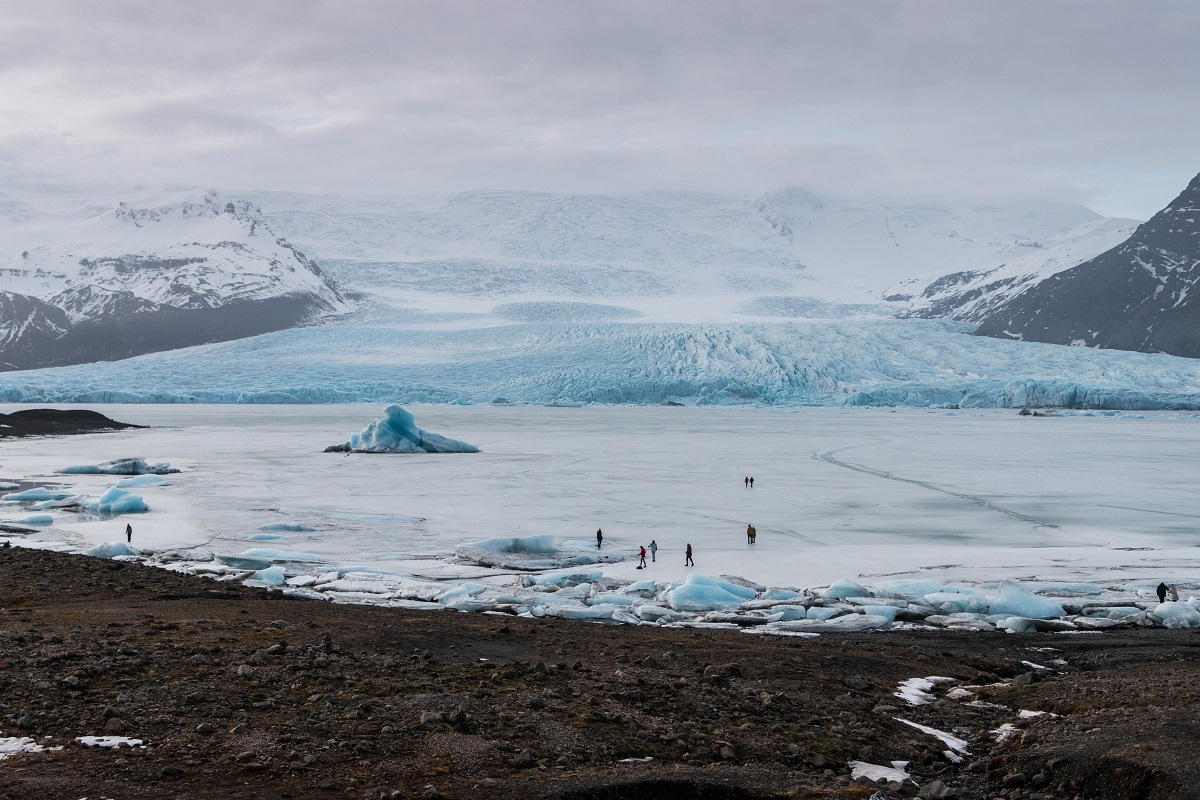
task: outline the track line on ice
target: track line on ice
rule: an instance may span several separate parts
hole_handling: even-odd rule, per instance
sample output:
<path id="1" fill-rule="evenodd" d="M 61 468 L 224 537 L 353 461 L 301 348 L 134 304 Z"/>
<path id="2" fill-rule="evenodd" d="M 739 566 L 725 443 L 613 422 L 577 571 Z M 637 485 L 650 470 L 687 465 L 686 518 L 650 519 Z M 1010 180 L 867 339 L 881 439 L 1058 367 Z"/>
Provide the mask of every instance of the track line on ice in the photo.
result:
<path id="1" fill-rule="evenodd" d="M 1160 510 L 1115 505 L 1105 504 L 1096 504 L 1100 507 L 1103 507 L 1126 510 L 1165 515 L 1176 516 L 1191 518 L 1200 518 L 1200 514 L 1190 514 L 1179 512 L 1164 511 Z"/>
<path id="2" fill-rule="evenodd" d="M 821 453 L 813 452 L 813 457 L 839 467 L 889 480 L 906 483 L 961 499 L 969 501 L 989 510 L 1004 514 L 1013 518 L 1030 523 L 1036 526 L 1057 529 L 1061 526 L 1004 508 L 980 497 L 950 490 L 927 482 L 898 476 L 892 473 L 846 462 L 836 458 L 834 454 L 845 450 L 863 446 L 869 443 L 864 443 Z"/>

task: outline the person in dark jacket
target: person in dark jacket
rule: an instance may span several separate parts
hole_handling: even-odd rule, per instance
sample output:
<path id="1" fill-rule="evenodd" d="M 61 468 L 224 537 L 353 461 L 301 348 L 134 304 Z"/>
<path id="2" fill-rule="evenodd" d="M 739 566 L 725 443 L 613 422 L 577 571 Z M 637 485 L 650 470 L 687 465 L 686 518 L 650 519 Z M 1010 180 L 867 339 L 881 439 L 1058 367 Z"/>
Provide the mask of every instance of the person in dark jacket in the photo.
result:
<path id="1" fill-rule="evenodd" d="M 126 530 L 125 532 L 127 537 L 127 543 L 131 543 L 132 533 L 132 525 L 127 523 Z"/>
<path id="2" fill-rule="evenodd" d="M 1160 582 L 1156 590 L 1160 604 L 1161 603 L 1165 602 L 1166 596 L 1168 591 L 1168 587 L 1164 582 Z"/>
<path id="3" fill-rule="evenodd" d="M 597 548 L 601 550 L 603 538 L 602 530 L 598 528 L 596 535 Z"/>
<path id="4" fill-rule="evenodd" d="M 685 566 L 694 566 L 692 545 L 689 542 L 686 546 L 685 555 Z"/>

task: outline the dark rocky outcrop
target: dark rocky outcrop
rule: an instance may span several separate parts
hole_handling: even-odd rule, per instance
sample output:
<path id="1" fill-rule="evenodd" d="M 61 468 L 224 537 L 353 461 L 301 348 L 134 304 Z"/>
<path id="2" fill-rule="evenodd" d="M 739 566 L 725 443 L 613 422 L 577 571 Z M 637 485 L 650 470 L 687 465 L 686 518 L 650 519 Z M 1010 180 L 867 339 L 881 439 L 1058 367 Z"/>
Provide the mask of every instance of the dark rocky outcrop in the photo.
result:
<path id="1" fill-rule="evenodd" d="M 988 314 L 975 332 L 979 335 L 1053 343 L 1200 357 L 1200 214 L 1200 175 L 1168 206 L 1138 228 L 1126 242 L 1090 260 L 1039 283 Z"/>

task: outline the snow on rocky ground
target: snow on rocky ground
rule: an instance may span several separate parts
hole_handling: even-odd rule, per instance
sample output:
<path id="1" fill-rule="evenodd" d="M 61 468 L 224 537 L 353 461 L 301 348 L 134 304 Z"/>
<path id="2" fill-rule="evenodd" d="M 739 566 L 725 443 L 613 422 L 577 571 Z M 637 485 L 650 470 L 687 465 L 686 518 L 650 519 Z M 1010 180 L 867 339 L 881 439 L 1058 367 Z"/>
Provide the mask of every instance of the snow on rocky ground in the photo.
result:
<path id="1" fill-rule="evenodd" d="M 465 457 L 322 453 L 323 445 L 375 416 L 367 407 L 129 407 L 99 409 L 111 417 L 156 427 L 97 436 L 10 441 L 2 478 L 42 490 L 4 502 L 0 522 L 16 522 L 36 505 L 74 502 L 74 508 L 49 509 L 55 521 L 17 538 L 26 544 L 154 563 L 322 599 L 658 624 L 702 624 L 792 635 L 924 625 L 960 630 L 1073 631 L 1132 624 L 1184 627 L 1200 626 L 1200 561 L 1192 542 L 1194 516 L 1188 469 L 1200 432 L 1200 420 L 1190 416 L 1021 418 L 1011 412 L 945 413 L 859 409 L 782 412 L 747 409 L 426 407 L 418 410 L 423 423 L 480 442 L 482 452 Z M 61 473 L 64 466 L 108 461 L 130 452 L 144 453 L 182 470 L 165 483 L 135 487 L 148 513 L 108 513 L 73 498 L 104 496 L 119 476 Z M 1161 579 L 1180 586 L 1180 601 L 1159 604 L 1152 590 Z M 634 553 L 654 539 L 658 558 L 639 571 Z M 696 568 L 683 566 L 682 549 L 693 545 Z M 746 524 L 758 529 L 757 544 L 745 543 Z M 594 548 L 595 528 L 606 531 L 603 549 Z M 126 522 L 135 528 L 131 546 L 122 541 Z"/>

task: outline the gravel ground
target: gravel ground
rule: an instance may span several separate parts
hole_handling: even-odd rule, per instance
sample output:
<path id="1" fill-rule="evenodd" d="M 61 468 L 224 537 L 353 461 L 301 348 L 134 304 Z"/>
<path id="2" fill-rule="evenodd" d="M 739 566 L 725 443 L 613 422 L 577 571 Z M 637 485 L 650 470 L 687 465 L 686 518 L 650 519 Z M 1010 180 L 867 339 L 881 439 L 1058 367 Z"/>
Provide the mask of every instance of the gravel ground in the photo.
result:
<path id="1" fill-rule="evenodd" d="M 580 800 L 807 798 L 933 797 L 1089 800 L 1200 797 L 1197 699 L 1200 632 L 1134 629 L 1092 634 L 1023 636 L 936 631 L 790 638 L 754 636 L 731 631 L 619 626 L 448 612 L 417 612 L 308 601 L 134 564 L 15 548 L 0 550 L 0 736 L 30 738 L 55 750 L 18 754 L 0 762 L 0 798 L 292 798 L 296 797 L 557 798 Z M 851 776 L 848 762 L 907 762 L 911 780 L 889 784 Z M 936 685 L 933 702 L 913 707 L 895 695 L 901 681 L 930 675 L 955 679 Z M 86 735 L 139 737 L 145 747 L 86 748 L 75 740 Z M 944 755 L 947 744 L 900 719 L 952 734 L 965 742 L 960 764 Z M 1003 742 L 991 731 L 1013 725 Z M 1022 718 L 1020 710 L 1051 712 Z"/>

